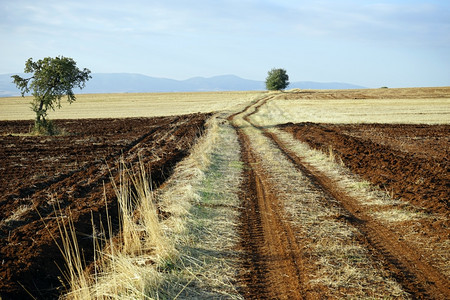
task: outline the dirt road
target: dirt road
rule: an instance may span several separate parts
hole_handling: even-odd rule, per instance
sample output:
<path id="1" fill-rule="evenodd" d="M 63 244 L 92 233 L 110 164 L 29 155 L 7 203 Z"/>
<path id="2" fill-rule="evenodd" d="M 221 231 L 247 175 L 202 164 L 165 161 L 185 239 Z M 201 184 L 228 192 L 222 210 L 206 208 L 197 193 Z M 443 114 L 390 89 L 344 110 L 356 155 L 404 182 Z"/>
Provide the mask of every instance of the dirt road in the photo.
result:
<path id="1" fill-rule="evenodd" d="M 307 162 L 281 139 L 275 131 L 259 126 L 251 118 L 271 97 L 261 99 L 241 112 L 230 117 L 239 135 L 244 161 L 247 167 L 242 192 L 241 233 L 242 239 L 241 246 L 244 252 L 243 266 L 248 270 L 241 272 L 244 295 L 250 299 L 272 298 L 287 299 L 311 299 L 319 297 L 380 297 L 446 299 L 450 297 L 450 283 L 443 270 L 428 259 L 426 251 L 418 248 L 389 226 L 373 216 L 361 202 L 338 184 L 324 172 Z M 331 218 L 339 226 L 346 226 L 354 234 L 348 239 L 343 239 L 344 246 L 361 247 L 367 259 L 364 263 L 357 261 L 344 265 L 333 262 L 333 257 L 325 263 L 321 264 L 325 257 L 325 252 L 315 251 L 319 242 L 313 230 L 304 222 L 296 220 L 295 213 L 291 211 L 287 198 L 288 192 L 283 192 L 283 186 L 303 186 L 317 195 L 316 205 L 330 208 L 330 213 L 321 220 L 315 220 L 315 226 L 326 226 Z M 362 282 L 368 278 L 348 278 L 349 284 L 339 284 L 327 283 L 317 274 L 334 273 L 345 273 L 344 269 L 350 267 L 360 270 L 362 268 L 369 269 L 374 278 L 382 278 L 381 282 L 392 282 L 391 286 L 371 281 Z M 273 166 L 281 161 L 285 170 L 292 167 L 296 171 L 291 173 L 284 182 Z M 359 287 L 351 280 L 360 281 Z M 440 205 L 437 214 L 445 208 Z M 327 236 L 331 240 L 339 237 Z M 437 233 L 429 231 L 430 236 Z M 394 292 L 393 286 L 399 286 Z"/>
<path id="2" fill-rule="evenodd" d="M 305 281 L 303 277 L 305 273 L 302 262 L 301 251 L 294 232 L 289 223 L 284 220 L 281 204 L 270 187 L 265 174 L 261 168 L 257 168 L 258 158 L 253 154 L 248 137 L 241 132 L 239 136 L 241 140 L 244 160 L 247 166 L 255 166 L 247 169 L 245 176 L 245 183 L 247 187 L 243 193 L 243 206 L 241 215 L 243 246 L 245 253 L 245 266 L 249 272 L 243 275 L 248 288 L 244 294 L 249 298 L 259 299 L 263 296 L 270 298 L 276 297 L 297 299 L 305 297 Z"/>

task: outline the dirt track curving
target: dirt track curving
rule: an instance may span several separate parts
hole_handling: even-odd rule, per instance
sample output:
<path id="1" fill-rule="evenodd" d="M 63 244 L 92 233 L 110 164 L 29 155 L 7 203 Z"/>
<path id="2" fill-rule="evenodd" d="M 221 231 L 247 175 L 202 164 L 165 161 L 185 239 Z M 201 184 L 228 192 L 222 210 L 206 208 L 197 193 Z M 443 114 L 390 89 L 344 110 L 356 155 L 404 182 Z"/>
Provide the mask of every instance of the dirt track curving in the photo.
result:
<path id="1" fill-rule="evenodd" d="M 288 214 L 284 211 L 283 200 L 278 197 L 273 183 L 266 179 L 270 175 L 261 166 L 257 145 L 249 139 L 245 128 L 251 126 L 270 139 L 293 165 L 317 187 L 330 197 L 340 208 L 344 216 L 342 221 L 357 229 L 362 236 L 360 242 L 389 275 L 397 281 L 412 298 L 445 299 L 450 297 L 449 280 L 439 266 L 435 266 L 425 250 L 418 248 L 400 233 L 374 217 L 360 201 L 352 196 L 327 175 L 302 159 L 301 155 L 292 151 L 271 131 L 252 123 L 250 116 L 258 111 L 258 107 L 265 104 L 271 98 L 263 98 L 239 114 L 231 117 L 240 137 L 244 161 L 247 165 L 246 180 L 243 187 L 242 236 L 242 247 L 245 253 L 243 265 L 249 269 L 241 274 L 245 296 L 250 299 L 269 298 L 304 298 L 327 297 L 333 294 L 324 289 L 315 294 L 310 293 L 311 289 L 308 278 L 314 264 L 304 253 L 306 246 L 299 244 L 299 240 L 305 241 L 289 221 Z M 402 153 L 395 156 L 395 169 L 391 174 L 415 175 L 414 184 L 420 178 L 420 187 L 409 192 L 404 177 L 402 182 L 396 183 L 396 179 L 383 175 L 385 185 L 394 189 L 403 185 L 396 193 L 412 204 L 425 208 L 431 213 L 443 215 L 434 227 L 423 220 L 425 235 L 431 235 L 430 242 L 448 238 L 448 228 L 447 224 L 448 204 L 448 154 L 443 157 L 435 157 L 441 150 L 448 151 L 439 144 L 426 159 L 426 147 L 413 146 L 411 142 L 408 148 L 420 153 L 417 158 L 414 153 Z M 353 158 L 354 164 L 360 166 L 372 159 L 372 165 L 381 164 L 370 154 L 388 151 L 378 151 L 385 146 L 366 140 L 358 147 L 348 141 L 353 139 L 348 137 L 342 144 L 331 138 L 333 134 L 337 136 L 336 127 L 313 124 L 285 125 L 284 130 L 292 133 L 297 137 L 320 149 L 332 147 L 345 163 Z M 441 141 L 448 138 L 448 126 L 435 127 L 415 126 L 423 128 L 422 132 L 436 132 Z M 372 167 L 361 170 L 363 176 L 377 176 Z M 365 126 L 351 125 L 342 128 L 353 132 Z M 346 147 L 354 149 L 351 153 L 339 152 Z M 246 123 L 238 123 L 238 119 L 245 120 Z"/>
<path id="2" fill-rule="evenodd" d="M 244 296 L 249 299 L 274 298 L 289 298 L 296 299 L 305 298 L 306 293 L 304 276 L 305 272 L 303 268 L 300 248 L 296 240 L 294 231 L 284 217 L 282 205 L 270 188 L 263 170 L 257 167 L 258 160 L 252 152 L 248 138 L 243 132 L 239 132 L 243 154 L 243 159 L 247 166 L 253 166 L 245 171 L 245 184 L 246 188 L 242 195 L 243 203 L 241 214 L 242 228 L 241 226 L 242 246 L 245 253 L 244 263 L 245 271 L 242 275 L 245 282 Z"/>
<path id="3" fill-rule="evenodd" d="M 92 217 L 97 227 L 100 219 L 106 224 L 106 213 L 112 218 L 114 224 L 118 224 L 117 215 L 118 208 L 111 182 L 111 177 L 118 182 L 120 156 L 128 166 L 136 166 L 140 160 L 150 172 L 152 180 L 156 186 L 162 183 L 170 174 L 175 164 L 185 156 L 197 137 L 202 134 L 208 114 L 195 114 L 191 115 L 155 118 L 60 121 L 56 123 L 68 133 L 64 136 L 54 137 L 32 137 L 15 135 L 28 129 L 28 122 L 0 122 L 0 131 L 5 135 L 1 140 L 2 161 L 0 167 L 2 174 L 0 206 L 1 210 L 0 238 L 0 296 L 4 299 L 26 299 L 29 293 L 38 299 L 49 299 L 59 297 L 62 277 L 59 267 L 64 270 L 64 260 L 54 240 L 59 241 L 59 234 L 55 215 L 72 216 L 84 257 L 89 262 L 92 256 Z M 62 208 L 56 215 L 55 207 Z M 108 213 L 105 209 L 108 202 Z"/>
<path id="4" fill-rule="evenodd" d="M 240 248 L 244 254 L 242 261 L 242 268 L 240 272 L 241 292 L 246 299 L 296 299 L 313 298 L 317 295 L 309 287 L 306 275 L 308 273 L 303 262 L 304 258 L 301 249 L 301 245 L 296 236 L 296 230 L 286 217 L 283 201 L 276 195 L 276 191 L 271 187 L 267 172 L 260 165 L 260 159 L 257 154 L 258 150 L 252 147 L 248 134 L 232 120 L 239 114 L 229 117 L 237 131 L 241 146 L 242 158 L 246 166 L 244 179 L 241 192 L 242 205 L 240 218 L 241 222 L 240 232 L 241 238 Z M 251 107 L 250 105 L 239 118 L 246 117 L 245 112 Z M 263 102 L 269 99 L 263 98 Z"/>

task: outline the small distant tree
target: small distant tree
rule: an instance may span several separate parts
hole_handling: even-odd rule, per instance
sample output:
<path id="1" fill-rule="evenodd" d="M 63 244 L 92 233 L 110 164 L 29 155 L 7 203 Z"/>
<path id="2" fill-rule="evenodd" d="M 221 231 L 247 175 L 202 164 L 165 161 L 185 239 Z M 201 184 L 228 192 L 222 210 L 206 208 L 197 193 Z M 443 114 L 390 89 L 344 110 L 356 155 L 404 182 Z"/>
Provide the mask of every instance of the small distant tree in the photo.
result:
<path id="1" fill-rule="evenodd" d="M 76 98 L 73 92 L 73 88 L 79 87 L 81 89 L 85 87 L 85 82 L 89 80 L 91 71 L 85 68 L 82 70 L 76 67 L 76 62 L 71 58 L 60 56 L 54 58 L 48 57 L 34 62 L 31 57 L 26 61 L 24 72 L 34 74 L 28 78 L 23 78 L 17 75 L 12 76 L 14 82 L 21 91 L 22 96 L 31 91 L 34 98 L 31 103 L 31 108 L 36 114 L 35 125 L 34 129 L 35 133 L 52 135 L 55 134 L 55 129 L 51 121 L 47 120 L 47 110 L 50 108 L 55 111 L 55 107 L 61 108 L 61 97 L 66 96 L 69 103 L 75 102 Z"/>
<path id="2" fill-rule="evenodd" d="M 286 70 L 282 69 L 276 69 L 274 68 L 268 72 L 268 75 L 266 79 L 266 88 L 269 90 L 282 90 L 286 89 L 289 84 L 289 77 L 287 74 Z"/>

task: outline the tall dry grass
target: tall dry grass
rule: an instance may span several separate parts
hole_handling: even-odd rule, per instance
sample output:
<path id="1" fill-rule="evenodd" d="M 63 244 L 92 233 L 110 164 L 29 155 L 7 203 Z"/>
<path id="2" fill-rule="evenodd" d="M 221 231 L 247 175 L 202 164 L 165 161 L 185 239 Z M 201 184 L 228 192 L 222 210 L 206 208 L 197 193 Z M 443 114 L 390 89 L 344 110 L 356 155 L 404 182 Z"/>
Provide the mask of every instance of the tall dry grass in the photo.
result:
<path id="1" fill-rule="evenodd" d="M 92 236 L 95 262 L 93 268 L 87 270 L 77 242 L 74 225 L 69 214 L 69 223 L 60 222 L 60 233 L 63 238 L 60 247 L 66 262 L 66 268 L 63 272 L 69 285 L 69 292 L 64 295 L 62 299 L 143 299 L 152 298 L 151 290 L 158 286 L 161 279 L 156 269 L 148 266 L 161 266 L 176 255 L 176 250 L 164 235 L 159 220 L 152 190 L 144 167 L 141 163 L 139 170 L 134 172 L 123 164 L 123 168 L 121 172 L 120 182 L 114 186 L 119 206 L 119 235 L 107 240 L 104 236 L 113 236 L 113 230 L 109 215 L 107 224 L 102 224 L 100 228 L 96 228 L 93 221 L 93 231 Z"/>

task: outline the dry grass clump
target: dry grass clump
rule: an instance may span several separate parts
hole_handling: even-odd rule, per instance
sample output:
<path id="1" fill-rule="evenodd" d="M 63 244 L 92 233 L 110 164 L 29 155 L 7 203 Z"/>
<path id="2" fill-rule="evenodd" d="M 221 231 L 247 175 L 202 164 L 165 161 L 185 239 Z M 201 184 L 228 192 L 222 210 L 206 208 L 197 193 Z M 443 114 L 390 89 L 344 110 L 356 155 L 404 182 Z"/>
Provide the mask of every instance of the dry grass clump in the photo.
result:
<path id="1" fill-rule="evenodd" d="M 8 226 L 13 223 L 16 222 L 20 222 L 22 219 L 23 215 L 32 210 L 33 210 L 32 205 L 21 205 L 16 209 L 6 218 L 1 220 L 0 223 L 0 228 L 4 226 Z"/>
<path id="2" fill-rule="evenodd" d="M 101 237 L 113 235 L 113 230 L 108 216 L 108 224 L 103 224 L 103 228 L 96 228 L 93 224 L 93 246 L 95 250 L 95 261 L 93 273 L 86 271 L 78 245 L 74 226 L 69 215 L 69 225 L 60 222 L 60 233 L 63 238 L 60 247 L 67 265 L 65 276 L 70 285 L 70 291 L 61 298 L 68 299 L 143 299 L 152 297 L 152 289 L 160 284 L 161 278 L 156 268 L 163 265 L 177 254 L 175 249 L 165 236 L 162 230 L 157 213 L 152 190 L 144 169 L 141 165 L 140 172 L 132 173 L 127 168 L 122 169 L 120 184 L 114 186 L 119 204 L 120 228 L 118 237 L 106 240 Z"/>
<path id="3" fill-rule="evenodd" d="M 410 209 L 403 209 L 394 208 L 390 209 L 386 209 L 385 211 L 374 212 L 373 215 L 374 216 L 379 219 L 385 222 L 401 222 L 414 221 L 419 220 L 423 218 L 429 218 L 430 216 L 421 211 L 417 211 Z"/>

